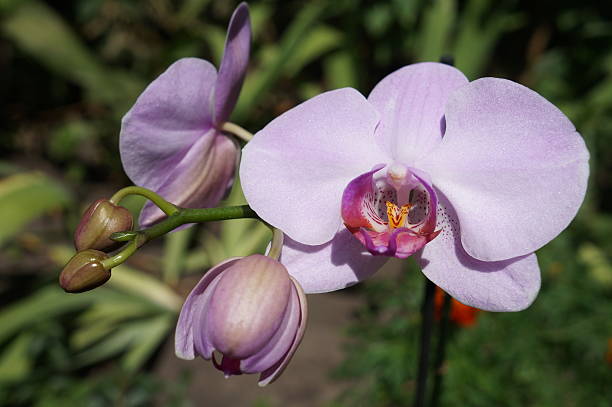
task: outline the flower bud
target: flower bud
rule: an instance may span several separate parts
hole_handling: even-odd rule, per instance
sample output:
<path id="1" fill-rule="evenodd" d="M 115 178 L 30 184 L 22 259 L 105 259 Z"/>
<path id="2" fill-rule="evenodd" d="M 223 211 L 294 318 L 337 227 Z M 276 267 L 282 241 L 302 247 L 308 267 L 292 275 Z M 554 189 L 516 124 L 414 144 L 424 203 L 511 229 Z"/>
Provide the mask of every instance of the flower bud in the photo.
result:
<path id="1" fill-rule="evenodd" d="M 82 217 L 80 222 L 75 232 L 74 239 L 75 248 L 79 251 L 91 249 L 107 251 L 111 251 L 121 246 L 122 242 L 115 242 L 109 238 L 112 233 L 129 230 L 133 227 L 133 219 L 131 214 L 126 208 L 114 204 L 106 199 L 99 199 L 90 205 Z"/>
<path id="2" fill-rule="evenodd" d="M 282 372 L 295 352 L 303 336 L 306 324 L 307 311 L 305 296 L 302 289 L 282 264 L 272 258 L 260 255 L 253 255 L 243 258 L 230 259 L 212 268 L 200 281 L 189 295 L 181 311 L 176 330 L 176 355 L 184 359 L 192 359 L 198 355 L 207 360 L 212 359 L 216 368 L 224 372 L 226 377 L 244 373 L 260 373 L 259 385 L 264 386 L 275 380 Z M 217 361 L 214 350 L 222 355 L 221 362 Z"/>
<path id="3" fill-rule="evenodd" d="M 60 286 L 67 292 L 76 293 L 87 291 L 95 288 L 103 284 L 110 278 L 111 274 L 110 270 L 106 270 L 100 261 L 108 258 L 108 254 L 92 249 L 82 251 L 78 252 L 70 259 L 61 272 L 59 279 Z"/>

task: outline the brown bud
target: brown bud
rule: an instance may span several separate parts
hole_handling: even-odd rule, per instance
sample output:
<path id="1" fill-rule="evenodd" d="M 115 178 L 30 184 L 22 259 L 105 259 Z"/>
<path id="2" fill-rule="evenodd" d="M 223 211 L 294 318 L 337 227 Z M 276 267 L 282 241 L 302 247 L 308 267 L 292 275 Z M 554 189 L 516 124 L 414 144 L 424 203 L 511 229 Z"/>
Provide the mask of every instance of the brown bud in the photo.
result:
<path id="1" fill-rule="evenodd" d="M 74 235 L 74 240 L 75 248 L 79 251 L 90 249 L 106 251 L 111 251 L 120 247 L 123 243 L 114 241 L 109 238 L 112 233 L 130 230 L 133 225 L 133 219 L 131 214 L 126 208 L 116 205 L 105 199 L 100 199 L 91 204 L 82 217 Z"/>
<path id="2" fill-rule="evenodd" d="M 76 293 L 87 291 L 95 288 L 103 284 L 110 278 L 111 274 L 110 270 L 106 270 L 102 264 L 101 261 L 109 257 L 107 254 L 100 251 L 90 249 L 78 252 L 68 261 L 61 273 L 59 279 L 60 286 L 67 292 Z"/>

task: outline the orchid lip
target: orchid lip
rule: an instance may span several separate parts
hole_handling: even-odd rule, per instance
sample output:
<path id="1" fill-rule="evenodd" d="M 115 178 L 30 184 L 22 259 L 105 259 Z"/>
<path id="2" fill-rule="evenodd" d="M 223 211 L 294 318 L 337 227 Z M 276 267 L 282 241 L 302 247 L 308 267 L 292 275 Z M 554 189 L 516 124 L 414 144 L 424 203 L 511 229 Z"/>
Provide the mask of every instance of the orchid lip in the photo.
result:
<path id="1" fill-rule="evenodd" d="M 413 254 L 438 235 L 435 229 L 436 222 L 437 200 L 433 187 L 425 180 L 428 176 L 420 171 L 396 162 L 388 166 L 385 174 L 378 174 L 383 166 L 377 166 L 372 170 L 359 176 L 350 182 L 343 193 L 341 213 L 345 225 L 372 255 L 383 255 L 404 258 Z"/>

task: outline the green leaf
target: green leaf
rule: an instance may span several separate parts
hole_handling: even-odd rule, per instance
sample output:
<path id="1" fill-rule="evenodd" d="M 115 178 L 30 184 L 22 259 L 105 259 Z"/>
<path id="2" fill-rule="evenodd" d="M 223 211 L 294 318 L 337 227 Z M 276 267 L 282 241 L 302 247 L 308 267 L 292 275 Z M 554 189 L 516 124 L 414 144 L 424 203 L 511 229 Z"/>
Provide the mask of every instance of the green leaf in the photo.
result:
<path id="1" fill-rule="evenodd" d="M 91 345 L 110 333 L 122 322 L 154 315 L 160 314 L 160 309 L 152 306 L 150 303 L 124 295 L 118 296 L 108 296 L 101 297 L 99 301 L 85 311 L 79 318 L 79 327 L 71 338 L 71 345 L 77 349 L 83 349 Z"/>
<path id="2" fill-rule="evenodd" d="M 255 4 L 251 4 L 249 5 L 252 30 L 254 42 L 258 42 L 258 40 L 264 31 L 267 27 L 267 23 L 270 19 L 273 11 L 273 6 L 266 4 L 259 3 Z"/>
<path id="3" fill-rule="evenodd" d="M 345 51 L 340 51 L 331 55 L 325 59 L 324 66 L 325 78 L 327 83 L 327 87 L 331 89 L 346 87 L 350 87 L 357 88 L 358 83 L 357 78 L 357 74 L 354 62 L 349 52 Z"/>
<path id="4" fill-rule="evenodd" d="M 198 15 L 207 7 L 211 0 L 185 0 L 177 14 L 177 16 L 183 23 L 190 22 L 197 19 Z"/>
<path id="5" fill-rule="evenodd" d="M 298 52 L 300 48 L 307 39 L 309 34 L 319 19 L 327 4 L 327 2 L 317 1 L 307 3 L 293 20 L 281 39 L 279 50 L 271 61 L 262 65 L 257 69 L 251 72 L 247 77 L 244 85 L 236 108 L 232 117 L 238 122 L 244 121 L 250 109 L 258 104 L 260 100 L 270 89 L 282 75 L 287 67 Z"/>
<path id="6" fill-rule="evenodd" d="M 29 333 L 23 333 L 17 337 L 5 348 L 3 353 L 0 356 L 0 383 L 11 382 L 17 382 L 22 380 L 31 372 L 33 360 L 30 357 L 29 350 L 33 335 Z"/>
<path id="7" fill-rule="evenodd" d="M 475 78 L 481 75 L 485 65 L 490 57 L 492 49 L 501 35 L 508 30 L 518 27 L 522 22 L 522 17 L 516 13 L 511 14 L 503 10 L 497 11 L 498 4 L 489 0 L 470 0 L 461 17 L 462 24 L 459 25 L 453 55 L 455 59 L 455 65 L 469 78 Z"/>
<path id="8" fill-rule="evenodd" d="M 229 257 L 227 253 L 226 248 L 216 234 L 206 229 L 202 232 L 202 245 L 209 259 L 211 264 L 215 265 L 223 261 Z"/>
<path id="9" fill-rule="evenodd" d="M 592 278 L 600 284 L 604 286 L 612 287 L 612 266 L 608 260 L 604 251 L 592 243 L 583 243 L 578 250 L 578 259 L 587 266 L 587 270 L 589 271 Z"/>
<path id="10" fill-rule="evenodd" d="M 295 75 L 304 67 L 311 62 L 315 60 L 325 53 L 337 48 L 341 43 L 342 36 L 340 32 L 327 26 L 320 25 L 310 31 L 299 47 L 290 61 L 288 61 L 287 65 L 283 71 L 284 74 L 290 77 Z"/>
<path id="11" fill-rule="evenodd" d="M 185 260 L 185 272 L 201 271 L 205 269 L 209 268 L 214 264 L 212 264 L 208 255 L 204 250 L 198 250 L 188 254 Z"/>
<path id="12" fill-rule="evenodd" d="M 456 0 L 438 0 L 431 3 L 425 13 L 423 25 L 417 38 L 419 46 L 418 61 L 438 61 L 448 50 L 448 42 L 451 31 L 456 15 Z"/>
<path id="13" fill-rule="evenodd" d="M 76 355 L 76 361 L 79 366 L 86 366 L 103 360 L 119 354 L 126 350 L 131 344 L 131 343 L 139 338 L 140 330 L 146 325 L 147 321 L 142 321 L 124 325 L 119 329 L 115 330 L 103 340 L 86 350 Z"/>
<path id="14" fill-rule="evenodd" d="M 0 246 L 17 233 L 31 221 L 49 211 L 59 209 L 68 205 L 73 200 L 67 190 L 54 180 L 40 173 L 33 172 L 17 174 L 7 177 L 0 181 L 0 222 L 2 226 L 0 230 Z"/>
<path id="15" fill-rule="evenodd" d="M 233 257 L 246 256 L 263 250 L 267 242 L 271 237 L 270 229 L 260 221 L 251 219 L 240 219 L 221 223 L 220 239 L 210 233 L 205 234 L 204 246 L 207 254 L 206 259 L 213 265 L 228 257 Z M 236 180 L 230 194 L 225 202 L 226 205 L 240 205 L 246 203 L 239 180 Z"/>
<path id="16" fill-rule="evenodd" d="M 177 283 L 185 266 L 186 254 L 189 243 L 193 234 L 194 228 L 192 227 L 166 235 L 165 239 L 163 261 L 163 273 L 164 281 L 169 284 L 174 285 Z"/>
<path id="17" fill-rule="evenodd" d="M 144 83 L 126 72 L 109 69 L 101 64 L 71 29 L 54 10 L 43 3 L 36 1 L 27 1 L 14 8 L 2 23 L 3 32 L 22 49 L 31 55 L 48 68 L 69 80 L 78 84 L 87 90 L 91 99 L 104 102 L 122 113 L 127 110 L 144 87 Z"/>
<path id="18" fill-rule="evenodd" d="M 0 315 L 0 343 L 17 332 L 43 321 L 46 321 L 66 312 L 80 309 L 89 305 L 96 300 L 101 295 L 100 291 L 94 291 L 75 295 L 66 293 L 57 285 L 52 285 L 41 289 L 24 299 L 10 305 L 4 309 Z"/>
<path id="19" fill-rule="evenodd" d="M 178 313 L 183 303 L 183 298 L 177 294 L 171 289 L 160 281 L 150 275 L 124 265 L 121 265 L 113 269 L 111 278 L 108 283 L 111 287 L 127 292 L 145 299 L 171 312 Z"/>
<path id="20" fill-rule="evenodd" d="M 123 324 L 98 343 L 90 348 L 77 355 L 77 363 L 82 366 L 95 363 L 127 351 L 123 360 L 123 364 L 127 369 L 134 370 L 141 366 L 146 360 L 154 349 L 167 334 L 174 321 L 173 317 L 166 315 L 159 316 L 139 321 L 134 321 L 128 324 Z"/>
<path id="21" fill-rule="evenodd" d="M 175 318 L 165 315 L 151 320 L 144 326 L 140 329 L 140 336 L 139 340 L 134 342 L 133 345 L 125 355 L 122 362 L 123 366 L 129 371 L 136 371 L 147 361 L 160 343 L 165 339 L 175 322 Z"/>

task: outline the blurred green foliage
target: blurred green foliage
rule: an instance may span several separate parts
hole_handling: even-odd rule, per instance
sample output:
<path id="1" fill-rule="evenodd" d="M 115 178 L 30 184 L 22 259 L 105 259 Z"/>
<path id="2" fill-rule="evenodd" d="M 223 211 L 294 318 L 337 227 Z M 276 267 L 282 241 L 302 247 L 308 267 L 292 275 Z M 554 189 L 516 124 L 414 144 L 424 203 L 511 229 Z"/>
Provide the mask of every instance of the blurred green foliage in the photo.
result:
<path id="1" fill-rule="evenodd" d="M 179 57 L 196 56 L 218 63 L 222 54 L 226 24 L 236 3 L 217 0 L 185 0 L 44 2 L 40 0 L 1 0 L 0 5 L 0 122 L 0 221 L 0 405 L 117 405 L 149 405 L 160 397 L 172 405 L 183 403 L 182 384 L 163 386 L 150 374 L 157 352 L 173 327 L 186 279 L 225 258 L 260 250 L 268 237 L 266 229 L 247 219 L 177 232 L 134 257 L 130 264 L 115 272 L 109 285 L 89 294 L 66 296 L 56 285 L 58 269 L 70 254 L 70 240 L 80 211 L 91 201 L 130 183 L 121 169 L 117 145 L 120 119 L 148 83 Z M 592 175 L 588 198 L 575 222 L 563 235 L 539 252 L 543 275 L 543 290 L 531 309 L 517 314 L 481 314 L 475 328 L 454 330 L 449 347 L 442 404 L 478 406 L 574 405 L 605 406 L 611 401 L 612 366 L 606 364 L 605 355 L 612 332 L 612 213 L 612 54 L 612 14 L 601 1 L 532 2 L 525 0 L 401 0 L 379 1 L 351 0 L 301 2 L 255 1 L 250 4 L 254 37 L 249 73 L 232 120 L 255 132 L 277 115 L 319 92 L 349 85 L 367 94 L 382 77 L 405 64 L 450 55 L 471 80 L 484 75 L 507 77 L 534 88 L 566 112 L 586 139 L 592 156 Z M 412 399 L 422 277 L 414 267 L 397 281 L 364 284 L 359 291 L 365 303 L 351 332 L 352 341 L 338 375 L 358 382 L 342 401 L 350 405 L 395 406 Z M 237 184 L 227 202 L 244 202 Z M 136 212 L 142 202 L 135 199 L 125 204 Z"/>

